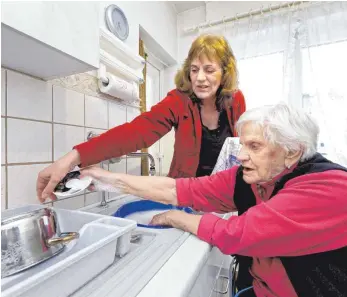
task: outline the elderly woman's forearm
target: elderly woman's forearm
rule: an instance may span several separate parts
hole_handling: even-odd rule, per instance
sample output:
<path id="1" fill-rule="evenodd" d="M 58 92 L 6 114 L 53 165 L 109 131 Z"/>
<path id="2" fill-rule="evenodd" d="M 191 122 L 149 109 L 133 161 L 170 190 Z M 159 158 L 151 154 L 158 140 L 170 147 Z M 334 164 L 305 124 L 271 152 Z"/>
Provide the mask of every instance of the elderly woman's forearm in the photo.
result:
<path id="1" fill-rule="evenodd" d="M 118 174 L 115 183 L 115 187 L 119 188 L 122 192 L 133 195 L 141 197 L 146 199 L 155 201 L 167 204 L 177 205 L 176 183 L 174 179 L 167 177 L 160 177 L 156 176 L 152 177 L 142 176 L 136 176 L 124 174 Z"/>

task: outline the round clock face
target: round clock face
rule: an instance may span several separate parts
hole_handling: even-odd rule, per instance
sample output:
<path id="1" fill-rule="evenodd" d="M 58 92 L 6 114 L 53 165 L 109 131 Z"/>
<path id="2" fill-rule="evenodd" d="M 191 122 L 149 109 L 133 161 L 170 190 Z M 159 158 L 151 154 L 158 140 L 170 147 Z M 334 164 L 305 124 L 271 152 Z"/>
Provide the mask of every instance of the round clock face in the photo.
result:
<path id="1" fill-rule="evenodd" d="M 127 19 L 124 14 L 122 10 L 117 6 L 113 4 L 109 6 L 108 6 L 105 13 L 106 23 L 108 28 L 115 36 L 124 41 L 128 37 L 129 33 L 129 27 Z"/>

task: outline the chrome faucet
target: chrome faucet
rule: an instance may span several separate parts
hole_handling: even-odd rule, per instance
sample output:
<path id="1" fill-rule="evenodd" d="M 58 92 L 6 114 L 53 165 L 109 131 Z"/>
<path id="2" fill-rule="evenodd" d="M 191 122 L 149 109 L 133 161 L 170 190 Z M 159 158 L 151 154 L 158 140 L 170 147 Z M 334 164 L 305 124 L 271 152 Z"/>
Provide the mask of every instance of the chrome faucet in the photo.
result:
<path id="1" fill-rule="evenodd" d="M 137 158 L 148 157 L 150 161 L 149 170 L 149 175 L 153 177 L 156 173 L 155 166 L 155 162 L 154 158 L 150 153 L 146 152 L 134 152 L 126 155 L 126 157 L 132 158 Z M 123 158 L 124 160 L 125 156 L 120 157 L 112 158 L 111 159 L 100 162 L 100 165 L 102 169 L 105 164 L 110 164 L 119 163 Z M 102 199 L 100 205 L 102 207 L 108 207 L 108 205 L 106 199 L 106 192 L 102 190 Z M 88 141 L 95 137 L 99 136 L 100 135 L 92 131 L 90 131 L 89 133 L 88 131 L 87 139 Z"/>
<path id="2" fill-rule="evenodd" d="M 150 162 L 149 174 L 150 176 L 154 176 L 156 173 L 155 166 L 155 162 L 154 158 L 150 153 L 146 152 L 133 152 L 135 153 L 131 153 L 127 154 L 127 157 L 133 158 L 136 157 L 140 157 L 147 156 L 149 158 Z"/>
<path id="3" fill-rule="evenodd" d="M 150 161 L 149 170 L 149 174 L 150 176 L 154 176 L 156 173 L 155 164 L 155 160 L 153 156 L 150 153 L 146 152 L 134 152 L 126 155 L 126 157 L 132 158 L 136 158 L 140 157 L 140 158 L 144 157 L 148 157 Z M 119 163 L 123 158 L 124 160 L 125 156 L 121 156 L 123 157 L 118 157 L 109 159 L 102 162 L 100 163 L 106 164 L 110 164 Z M 99 134 L 97 134 L 92 131 L 90 131 L 87 136 L 87 140 L 89 140 L 95 137 L 99 136 Z"/>

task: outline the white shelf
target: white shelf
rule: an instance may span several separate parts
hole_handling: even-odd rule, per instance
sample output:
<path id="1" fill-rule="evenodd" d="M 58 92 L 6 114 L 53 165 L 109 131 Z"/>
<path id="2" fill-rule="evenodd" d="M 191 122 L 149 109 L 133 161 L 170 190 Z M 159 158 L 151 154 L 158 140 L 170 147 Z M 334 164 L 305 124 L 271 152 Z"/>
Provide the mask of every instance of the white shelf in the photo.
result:
<path id="1" fill-rule="evenodd" d="M 106 66 L 106 72 L 108 72 L 114 74 L 119 77 L 124 78 L 129 81 L 131 82 L 142 83 L 143 81 L 143 75 L 141 70 L 137 71 L 131 68 L 121 61 L 117 59 L 104 50 L 100 49 L 100 63 L 101 63 Z"/>
<path id="2" fill-rule="evenodd" d="M 133 50 L 107 30 L 100 28 L 100 62 L 106 66 L 106 72 L 108 72 L 124 78 L 131 82 L 142 83 L 143 81 L 143 76 L 142 71 L 145 64 L 145 60 L 139 55 L 134 53 Z"/>

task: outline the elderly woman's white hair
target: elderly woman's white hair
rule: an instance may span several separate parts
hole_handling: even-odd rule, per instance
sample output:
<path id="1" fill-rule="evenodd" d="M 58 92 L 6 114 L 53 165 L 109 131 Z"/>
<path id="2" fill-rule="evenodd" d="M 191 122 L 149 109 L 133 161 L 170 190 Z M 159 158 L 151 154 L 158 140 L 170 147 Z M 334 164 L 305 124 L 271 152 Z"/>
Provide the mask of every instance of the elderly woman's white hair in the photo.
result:
<path id="1" fill-rule="evenodd" d="M 316 122 L 306 113 L 304 111 L 298 110 L 283 103 L 279 103 L 281 104 L 264 106 L 249 110 L 242 114 L 237 123 L 236 128 L 239 136 L 241 136 L 242 128 L 244 124 L 250 122 L 263 128 L 264 134 L 264 138 L 271 143 L 279 145 L 288 151 L 294 151 L 302 150 L 303 154 L 300 160 L 301 161 L 307 160 L 315 154 L 317 150 L 317 141 L 319 132 L 319 128 Z"/>

